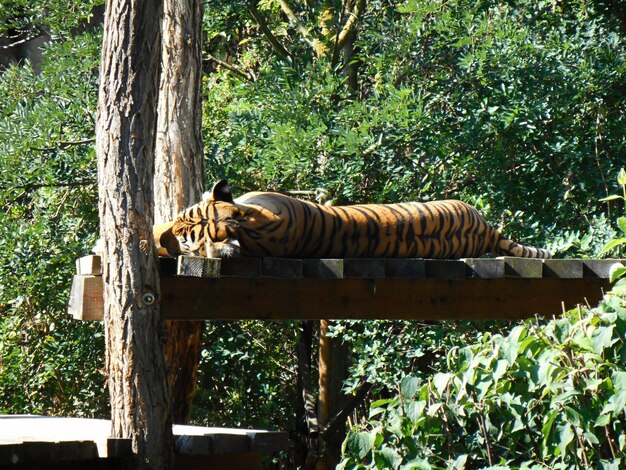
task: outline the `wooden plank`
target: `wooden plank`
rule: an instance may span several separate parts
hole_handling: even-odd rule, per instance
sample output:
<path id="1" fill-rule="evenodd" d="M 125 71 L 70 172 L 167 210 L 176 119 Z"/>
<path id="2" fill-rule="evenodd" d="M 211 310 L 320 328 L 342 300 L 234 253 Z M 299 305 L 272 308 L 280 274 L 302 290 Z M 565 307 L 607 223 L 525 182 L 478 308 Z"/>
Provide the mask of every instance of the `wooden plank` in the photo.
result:
<path id="1" fill-rule="evenodd" d="M 107 437 L 110 432 L 110 421 L 94 419 L 66 418 L 29 415 L 0 415 L 0 444 L 14 444 L 33 443 L 42 444 L 40 447 L 28 448 L 26 452 L 31 458 L 38 455 L 53 459 L 65 459 L 69 456 L 74 455 L 76 459 L 107 457 Z M 63 443 L 62 447 L 47 446 L 43 444 L 54 444 Z M 62 451 L 62 455 L 54 454 Z"/>
<path id="2" fill-rule="evenodd" d="M 81 320 L 102 320 L 103 316 L 103 299 L 102 276 L 83 276 L 75 275 L 73 278 L 68 305 L 68 312 L 74 319 Z"/>
<path id="3" fill-rule="evenodd" d="M 159 272 L 160 276 L 172 276 L 177 275 L 178 265 L 178 258 L 166 257 L 159 257 Z"/>
<path id="4" fill-rule="evenodd" d="M 102 275 L 101 257 L 96 255 L 90 255 L 76 259 L 76 273 L 80 275 Z"/>
<path id="5" fill-rule="evenodd" d="M 14 465 L 20 464 L 25 462 L 24 449 L 21 443 L 4 443 L 0 442 L 0 468 L 4 468 L 4 466 L 9 464 Z"/>
<path id="6" fill-rule="evenodd" d="M 503 259 L 505 264 L 505 276 L 512 277 L 535 278 L 541 278 L 543 275 L 543 259 L 507 257 L 498 258 Z"/>
<path id="7" fill-rule="evenodd" d="M 161 276 L 179 275 L 183 276 L 204 277 L 234 276 L 239 277 L 258 277 L 262 275 L 267 277 L 288 278 L 300 277 L 299 264 L 302 263 L 304 277 L 343 278 L 343 259 L 326 260 L 314 259 L 299 260 L 275 258 L 232 258 L 224 260 L 189 256 L 182 256 L 177 258 L 160 258 Z M 454 279 L 466 277 L 500 277 L 501 261 L 485 258 L 471 258 L 457 260 L 392 259 L 385 259 L 385 275 L 382 274 L 381 259 L 354 259 L 348 261 L 349 277 L 396 277 L 413 278 L 424 277 Z M 496 260 L 504 260 L 505 276 L 529 278 L 550 277 L 569 278 L 590 277 L 608 278 L 610 267 L 616 263 L 626 264 L 626 260 L 615 259 L 587 260 L 548 260 L 508 257 L 500 257 Z M 102 272 L 101 258 L 95 254 L 76 259 L 76 270 L 78 275 L 100 276 Z M 465 263 L 470 269 L 462 272 L 459 263 Z"/>
<path id="8" fill-rule="evenodd" d="M 261 453 L 257 452 L 247 452 L 243 453 L 216 454 L 206 455 L 180 454 L 176 455 L 176 470 L 187 470 L 191 469 L 196 470 L 260 470 L 267 467 L 267 461 L 263 467 L 264 462 Z"/>
<path id="9" fill-rule="evenodd" d="M 220 277 L 221 267 L 221 258 L 211 258 L 192 256 L 179 256 L 177 264 L 177 276 L 217 278 Z"/>
<path id="10" fill-rule="evenodd" d="M 358 279 L 302 279 L 298 280 L 263 278 L 223 278 L 216 279 L 171 277 L 162 279 L 163 312 L 166 319 L 178 320 L 225 319 L 269 319 L 276 320 L 299 319 L 366 319 L 487 320 L 496 319 L 509 320 L 523 318 L 536 314 L 548 316 L 561 314 L 561 301 L 569 308 L 587 301 L 592 304 L 602 299 L 602 291 L 610 288 L 609 280 L 597 278 L 563 279 L 557 278 L 525 279 L 519 278 L 447 280 L 443 279 Z M 102 284 L 88 277 L 85 286 L 85 296 L 90 300 L 83 310 L 85 319 L 97 319 L 102 317 Z"/>
<path id="11" fill-rule="evenodd" d="M 271 453 L 283 450 L 289 447 L 289 437 L 287 432 L 268 432 L 253 430 L 248 430 L 246 434 L 248 438 L 250 451 L 266 453 Z"/>
<path id="12" fill-rule="evenodd" d="M 84 460 L 93 460 L 98 459 L 98 451 L 95 441 L 60 441 L 58 442 L 24 442 L 24 455 L 26 462 L 59 461 Z"/>
<path id="13" fill-rule="evenodd" d="M 208 454 L 212 453 L 212 441 L 209 436 L 201 435 L 182 435 L 174 437 L 175 447 L 175 452 L 182 454 Z"/>
<path id="14" fill-rule="evenodd" d="M 425 261 L 425 274 L 427 278 L 444 279 L 463 279 L 466 275 L 466 266 L 464 262 L 459 260 L 428 259 L 427 259 Z"/>
<path id="15" fill-rule="evenodd" d="M 340 279 L 344 277 L 344 259 L 303 259 L 303 276 L 309 278 Z"/>
<path id="16" fill-rule="evenodd" d="M 116 439 L 108 437 L 111 429 L 110 421 L 84 418 L 70 418 L 27 415 L 0 415 L 0 466 L 13 461 L 20 462 L 50 460 L 87 460 L 101 458 L 123 458 L 132 454 L 130 439 Z M 286 432 L 249 429 L 238 429 L 177 425 L 173 425 L 173 432 L 177 451 L 181 453 L 199 455 L 235 453 L 251 453 L 285 451 L 289 448 L 288 436 Z"/>
<path id="17" fill-rule="evenodd" d="M 602 288 L 607 289 L 610 283 L 600 279 L 501 279 L 440 280 L 434 279 L 367 279 L 321 280 L 307 279 L 297 281 L 264 279 L 256 280 L 231 279 L 229 283 L 207 280 L 200 286 L 170 286 L 163 284 L 164 297 L 163 310 L 166 318 L 193 319 L 225 319 L 248 318 L 281 320 L 292 319 L 425 319 L 429 320 L 460 319 L 480 320 L 493 319 L 519 319 L 537 314 L 549 316 L 561 314 L 561 301 L 569 308 L 588 300 L 591 304 L 601 299 Z"/>
<path id="18" fill-rule="evenodd" d="M 386 259 L 386 263 L 385 267 L 386 271 L 386 277 L 393 278 L 424 278 L 426 275 L 426 263 L 424 259 Z"/>
<path id="19" fill-rule="evenodd" d="M 607 279 L 609 278 L 609 273 L 610 269 L 613 265 L 618 264 L 625 265 L 624 260 L 614 259 L 605 259 L 601 260 L 583 260 L 583 275 L 586 277 L 597 277 Z"/>
<path id="20" fill-rule="evenodd" d="M 303 275 L 303 264 L 301 259 L 279 258 L 267 257 L 262 259 L 262 266 L 261 275 L 264 277 L 292 279 L 300 279 Z"/>
<path id="21" fill-rule="evenodd" d="M 107 451 L 106 455 L 111 458 L 129 457 L 133 455 L 132 446 L 132 440 L 129 438 L 118 438 L 108 437 L 106 444 Z"/>
<path id="22" fill-rule="evenodd" d="M 466 265 L 466 275 L 471 278 L 475 277 L 484 278 L 502 278 L 505 274 L 505 263 L 503 259 L 495 258 L 497 259 L 481 258 L 468 258 L 462 260 Z"/>
<path id="23" fill-rule="evenodd" d="M 364 258 L 353 258 L 344 260 L 344 278 L 384 278 L 386 273 L 385 259 L 379 258 L 374 258 L 370 259 Z"/>
<path id="24" fill-rule="evenodd" d="M 545 259 L 543 264 L 544 268 L 543 272 L 543 276 L 549 278 L 575 279 L 583 277 L 583 265 L 582 260 L 549 259 Z"/>
<path id="25" fill-rule="evenodd" d="M 227 258 L 222 259 L 221 268 L 221 277 L 240 277 L 251 278 L 260 277 L 261 273 L 261 258 Z"/>
<path id="26" fill-rule="evenodd" d="M 226 432 L 214 432 L 210 434 L 200 435 L 175 435 L 175 448 L 178 453 L 185 454 L 190 454 L 203 455 L 216 453 L 219 454 L 248 452 L 250 447 L 248 438 L 245 432 L 240 433 Z"/>

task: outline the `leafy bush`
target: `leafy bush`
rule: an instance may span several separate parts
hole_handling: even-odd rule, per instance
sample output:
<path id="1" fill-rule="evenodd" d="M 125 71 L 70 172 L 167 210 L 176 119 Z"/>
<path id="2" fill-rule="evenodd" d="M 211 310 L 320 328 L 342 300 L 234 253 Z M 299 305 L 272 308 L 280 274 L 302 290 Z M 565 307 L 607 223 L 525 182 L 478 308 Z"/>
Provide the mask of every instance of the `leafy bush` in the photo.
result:
<path id="1" fill-rule="evenodd" d="M 402 378 L 405 374 L 411 374 L 420 379 L 425 379 L 445 365 L 447 351 L 460 345 L 473 342 L 476 337 L 486 331 L 505 331 L 509 322 L 434 321 L 430 322 L 376 320 L 378 321 L 339 321 L 331 323 L 329 336 L 339 338 L 348 345 L 351 352 L 351 363 L 349 376 L 345 382 L 345 392 L 353 393 L 364 380 L 375 385 L 373 392 L 388 394 Z"/>
<path id="2" fill-rule="evenodd" d="M 419 469 L 442 468 L 619 468 L 626 457 L 626 303 L 626 267 L 617 262 L 610 271 L 610 282 L 618 282 L 596 309 L 578 308 L 565 313 L 561 319 L 545 322 L 530 320 L 516 326 L 507 334 L 487 332 L 469 347 L 452 346 L 446 354 L 446 363 L 438 362 L 443 372 L 396 377 L 400 396 L 375 401 L 371 405 L 368 422 L 351 430 L 344 444 L 344 458 L 339 468 L 386 468 Z M 609 196 L 604 200 L 626 199 L 626 173 L 622 168 L 617 179 L 625 196 Z M 626 244 L 626 238 L 618 238 L 606 244 L 603 251 L 609 251 Z M 618 227 L 626 235 L 626 218 L 618 217 Z M 411 354 L 410 347 L 407 356 L 419 356 L 423 350 L 418 346 Z M 437 350 L 430 345 L 427 350 Z"/>
<path id="3" fill-rule="evenodd" d="M 447 356 L 447 371 L 434 374 L 426 383 L 408 375 L 401 381 L 399 397 L 372 402 L 368 423 L 351 430 L 344 444 L 345 456 L 339 468 L 401 468 L 405 469 L 448 468 L 619 468 L 626 458 L 626 348 L 624 342 L 626 331 L 626 302 L 622 296 L 610 295 L 598 308 L 571 310 L 560 319 L 548 322 L 528 321 L 512 329 L 508 335 L 485 334 L 478 343 L 465 347 L 452 349 Z"/>
<path id="4" fill-rule="evenodd" d="M 626 122 L 623 111 L 626 51 L 619 23 L 598 5 L 570 1 L 565 9 L 547 1 L 484 2 L 412 0 L 396 5 L 372 3 L 360 23 L 354 60 L 359 64 L 358 90 L 352 90 L 338 68 L 323 58 L 313 61 L 310 55 L 299 53 L 302 42 L 293 41 L 288 28 L 268 6 L 267 14 L 295 55 L 290 62 L 266 51 L 265 38 L 248 16 L 241 18 L 229 7 L 209 6 L 209 14 L 229 22 L 237 47 L 225 48 L 223 30 L 208 30 L 221 53 L 239 58 L 241 64 L 254 72 L 255 79 L 249 81 L 224 69 L 208 76 L 204 117 L 211 176 L 227 175 L 241 190 L 264 188 L 281 190 L 327 188 L 337 202 L 375 202 L 453 197 L 477 204 L 491 221 L 505 226 L 508 235 L 541 244 L 568 231 L 584 236 L 601 206 L 595 201 L 608 195 L 605 176 L 615 172 L 624 153 Z M 301 12 L 303 21 L 315 12 Z M 208 27 L 224 28 L 222 20 Z"/>
<path id="5" fill-rule="evenodd" d="M 617 219 L 617 225 L 621 233 L 620 238 L 615 238 L 611 240 L 603 247 L 602 252 L 605 253 L 610 252 L 618 255 L 626 253 L 626 216 L 622 216 Z M 622 191 L 622 195 L 612 195 L 603 199 L 603 201 L 608 202 L 617 200 L 621 200 L 624 205 L 624 212 L 626 215 L 626 170 L 622 167 L 616 180 L 621 187 Z"/>
<path id="6" fill-rule="evenodd" d="M 214 426 L 240 426 L 264 429 L 294 429 L 294 408 L 296 402 L 297 364 L 295 353 L 299 330 L 297 322 L 214 321 L 207 323 L 204 339 L 206 345 L 202 352 L 198 390 L 194 400 L 193 421 L 199 424 Z"/>
<path id="7" fill-rule="evenodd" d="M 101 325 L 75 322 L 67 316 L 68 293 L 76 259 L 88 252 L 97 235 L 97 216 L 94 155 L 88 139 L 93 133 L 93 116 L 97 94 L 97 68 L 99 53 L 99 38 L 84 34 L 73 41 L 50 46 L 40 74 L 36 74 L 28 64 L 9 68 L 0 77 L 0 225 L 0 345 L 0 413 L 37 413 L 87 415 L 103 415 L 108 413 L 102 369 L 104 362 L 104 344 Z"/>

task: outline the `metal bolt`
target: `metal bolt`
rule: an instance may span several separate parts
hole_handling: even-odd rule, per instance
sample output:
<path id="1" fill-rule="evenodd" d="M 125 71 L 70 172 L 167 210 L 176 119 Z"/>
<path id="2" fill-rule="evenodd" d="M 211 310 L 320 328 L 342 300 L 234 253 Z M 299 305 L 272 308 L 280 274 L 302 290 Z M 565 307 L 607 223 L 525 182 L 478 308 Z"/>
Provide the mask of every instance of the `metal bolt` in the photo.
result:
<path id="1" fill-rule="evenodd" d="M 153 293 L 149 292 L 144 294 L 143 295 L 142 299 L 144 304 L 148 306 L 153 304 L 156 300 L 156 296 Z"/>

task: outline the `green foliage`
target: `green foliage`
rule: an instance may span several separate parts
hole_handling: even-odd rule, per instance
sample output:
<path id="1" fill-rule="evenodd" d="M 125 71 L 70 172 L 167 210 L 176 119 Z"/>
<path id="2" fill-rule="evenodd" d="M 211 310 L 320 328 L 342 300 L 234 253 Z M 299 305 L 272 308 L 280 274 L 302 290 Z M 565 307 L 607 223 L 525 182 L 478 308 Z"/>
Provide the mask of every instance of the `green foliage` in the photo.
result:
<path id="1" fill-rule="evenodd" d="M 368 422 L 351 430 L 344 444 L 344 459 L 339 468 L 401 468 L 405 469 L 488 468 L 618 468 L 626 457 L 626 380 L 624 336 L 626 332 L 626 301 L 613 294 L 594 310 L 571 310 L 560 319 L 544 323 L 528 321 L 515 327 L 506 335 L 485 333 L 480 341 L 470 346 L 451 349 L 447 356 L 447 368 L 424 381 L 408 375 L 399 383 L 398 397 L 372 402 Z"/>
<path id="2" fill-rule="evenodd" d="M 295 353 L 299 330 L 297 322 L 274 323 L 249 321 L 231 322 L 209 322 L 205 334 L 205 348 L 202 352 L 200 367 L 199 388 L 194 401 L 193 422 L 213 426 L 239 426 L 266 429 L 294 429 L 293 407 L 297 400 L 296 380 L 297 376 Z"/>
<path id="3" fill-rule="evenodd" d="M 97 64 L 99 52 L 99 38 L 84 35 L 71 42 L 51 46 L 46 52 L 49 58 L 43 62 L 41 74 L 37 75 L 28 65 L 11 67 L 0 76 L 0 249 L 3 254 L 0 260 L 0 411 L 16 413 L 36 412 L 58 414 L 103 415 L 107 408 L 104 392 L 104 378 L 100 371 L 104 363 L 102 326 L 72 321 L 66 314 L 69 289 L 75 259 L 88 252 L 97 235 L 97 222 L 94 155 L 90 144 L 82 140 L 93 135 L 93 121 L 97 92 Z"/>
<path id="4" fill-rule="evenodd" d="M 242 59 L 239 65 L 252 70 L 257 80 L 248 81 L 224 69 L 209 76 L 204 115 L 210 172 L 214 177 L 227 176 L 243 190 L 262 188 L 283 190 L 321 187 L 328 188 L 336 201 L 370 202 L 457 197 L 478 205 L 491 221 L 503 223 L 508 234 L 537 244 L 564 234 L 566 230 L 584 237 L 600 207 L 594 202 L 608 194 L 603 179 L 616 171 L 625 149 L 622 137 L 626 129 L 623 109 L 626 54 L 622 33 L 614 19 L 586 2 L 569 2 L 566 8 L 554 7 L 552 2 L 485 2 L 413 0 L 394 7 L 383 3 L 371 4 L 359 26 L 355 59 L 359 65 L 359 88 L 353 91 L 332 61 L 295 53 L 291 62 L 266 52 L 265 39 L 248 17 L 238 18 L 235 11 L 209 6 L 209 14 L 249 28 L 245 41 L 238 36 L 239 49 L 227 49 L 225 40 L 218 41 L 217 53 L 234 54 Z M 286 31 L 281 39 L 292 48 L 304 47 Z M 265 17 L 281 25 L 269 7 Z M 315 21 L 302 12 L 302 21 Z M 218 35 L 221 30 L 210 30 L 208 35 Z"/>
<path id="5" fill-rule="evenodd" d="M 626 252 L 626 216 L 622 216 L 617 219 L 617 225 L 622 235 L 622 237 L 611 240 L 602 248 L 602 253 L 612 252 L 610 253 L 617 253 L 618 257 Z M 623 167 L 619 173 L 617 179 L 618 184 L 622 187 L 622 191 L 623 195 L 611 195 L 601 200 L 607 202 L 618 200 L 623 201 L 625 212 L 626 215 L 626 171 Z"/>
<path id="6" fill-rule="evenodd" d="M 420 379 L 424 379 L 445 365 L 447 351 L 462 344 L 471 343 L 476 336 L 488 331 L 508 328 L 508 323 L 486 322 L 478 323 L 462 321 L 454 322 L 444 322 L 384 321 L 347 321 L 333 322 L 330 326 L 329 336 L 341 338 L 349 347 L 352 352 L 350 374 L 345 383 L 346 392 L 353 393 L 363 381 L 377 385 L 374 390 L 384 394 L 389 389 L 393 390 L 405 374 L 411 374 Z"/>
<path id="7" fill-rule="evenodd" d="M 89 19 L 94 6 L 103 4 L 103 0 L 84 1 L 76 0 L 0 0 L 0 33 L 8 33 L 9 39 L 18 40 L 25 38 L 34 37 L 42 33 L 48 33 L 58 38 L 59 36 L 67 38 L 71 30 L 80 26 Z"/>

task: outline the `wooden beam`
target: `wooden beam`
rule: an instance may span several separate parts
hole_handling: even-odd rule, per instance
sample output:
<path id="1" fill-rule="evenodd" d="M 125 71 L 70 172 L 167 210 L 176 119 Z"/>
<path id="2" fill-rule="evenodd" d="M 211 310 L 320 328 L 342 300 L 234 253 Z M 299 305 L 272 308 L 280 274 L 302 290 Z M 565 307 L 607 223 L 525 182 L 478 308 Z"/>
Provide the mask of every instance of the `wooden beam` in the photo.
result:
<path id="1" fill-rule="evenodd" d="M 110 420 L 40 416 L 34 415 L 0 415 L 0 468 L 12 463 L 52 460 L 83 460 L 125 457 L 132 455 L 130 439 L 116 439 L 110 437 L 111 425 Z M 177 453 L 194 455 L 258 453 L 268 453 L 286 451 L 289 445 L 287 432 L 249 429 L 239 429 L 178 425 L 173 425 L 173 433 Z"/>
<path id="2" fill-rule="evenodd" d="M 313 278 L 308 279 L 250 278 L 227 278 L 163 277 L 161 281 L 163 315 L 168 320 L 225 320 L 248 319 L 282 320 L 357 319 L 458 320 L 513 320 L 538 315 L 549 317 L 561 315 L 563 304 L 567 310 L 579 304 L 596 304 L 611 286 L 607 279 L 597 278 L 564 279 L 558 278 L 473 278 L 457 279 L 353 278 L 335 279 Z M 76 317 L 86 320 L 99 320 L 102 316 L 102 279 L 95 276 L 75 276 L 70 309 Z"/>

